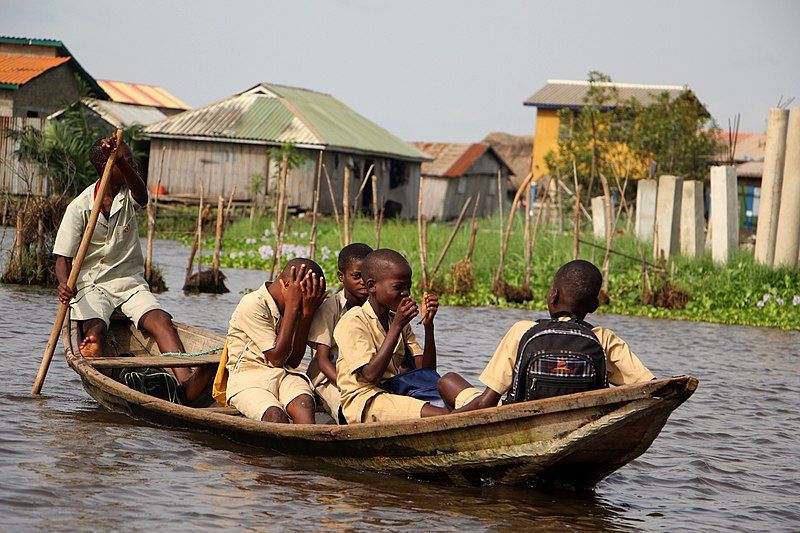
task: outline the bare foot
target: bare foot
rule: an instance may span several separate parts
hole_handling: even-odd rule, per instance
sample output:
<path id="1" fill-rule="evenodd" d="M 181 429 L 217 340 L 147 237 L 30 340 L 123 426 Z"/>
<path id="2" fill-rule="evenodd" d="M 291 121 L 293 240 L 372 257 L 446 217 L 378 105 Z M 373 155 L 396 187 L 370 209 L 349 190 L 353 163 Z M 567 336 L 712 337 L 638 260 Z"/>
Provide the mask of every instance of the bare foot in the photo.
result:
<path id="1" fill-rule="evenodd" d="M 85 357 L 98 357 L 102 356 L 102 346 L 97 337 L 93 335 L 89 335 L 83 339 L 80 345 L 80 350 L 81 354 Z"/>

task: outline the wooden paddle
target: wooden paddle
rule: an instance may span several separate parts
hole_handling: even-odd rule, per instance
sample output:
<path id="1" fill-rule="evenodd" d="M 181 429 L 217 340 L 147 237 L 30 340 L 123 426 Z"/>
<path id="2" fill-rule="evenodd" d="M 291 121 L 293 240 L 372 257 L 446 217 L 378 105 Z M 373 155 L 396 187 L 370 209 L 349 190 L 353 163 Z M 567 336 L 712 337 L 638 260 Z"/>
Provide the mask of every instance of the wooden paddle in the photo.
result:
<path id="1" fill-rule="evenodd" d="M 122 139 L 122 130 L 118 129 L 115 133 L 116 144 L 106 163 L 95 198 L 100 200 L 95 201 L 84 233 L 76 255 L 73 261 L 67 284 L 69 288 L 74 289 L 100 213 L 104 196 Z M 67 312 L 69 308 L 69 303 L 61 303 L 46 347 L 43 356 L 32 390 L 32 395 L 38 395 L 41 391 Z"/>

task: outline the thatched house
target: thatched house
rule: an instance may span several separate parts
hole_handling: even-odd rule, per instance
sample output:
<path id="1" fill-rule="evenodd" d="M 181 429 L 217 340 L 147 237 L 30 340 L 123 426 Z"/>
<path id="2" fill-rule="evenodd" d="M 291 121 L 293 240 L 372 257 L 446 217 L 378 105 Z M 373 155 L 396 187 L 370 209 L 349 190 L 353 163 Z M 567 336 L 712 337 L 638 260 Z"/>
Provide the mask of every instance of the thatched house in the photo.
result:
<path id="1" fill-rule="evenodd" d="M 422 164 L 423 212 L 428 219 L 450 220 L 457 217 L 467 197 L 476 197 L 480 191 L 481 197 L 478 216 L 491 216 L 498 208 L 498 190 L 505 194 L 509 186 L 509 177 L 514 174 L 510 167 L 496 151 L 487 143 L 452 143 L 414 142 L 414 146 L 434 159 Z"/>
<path id="2" fill-rule="evenodd" d="M 199 195 L 201 182 L 206 195 L 227 195 L 235 185 L 237 198 L 274 200 L 277 189 L 280 162 L 270 149 L 291 143 L 304 159 L 290 172 L 288 182 L 288 201 L 290 208 L 311 210 L 317 174 L 321 173 L 320 211 L 324 213 L 332 212 L 332 202 L 325 176 L 329 177 L 337 205 L 341 206 L 345 167 L 349 166 L 351 179 L 349 186 L 351 202 L 355 200 L 364 175 L 371 166 L 377 178 L 379 203 L 386 207 L 387 215 L 416 216 L 421 162 L 427 159 L 422 153 L 329 95 L 306 89 L 262 83 L 229 98 L 174 116 L 145 128 L 144 133 L 151 141 L 149 171 L 152 182 L 161 170 L 162 182 L 170 195 Z M 369 209 L 372 201 L 372 183 L 368 179 L 359 200 L 359 208 Z"/>

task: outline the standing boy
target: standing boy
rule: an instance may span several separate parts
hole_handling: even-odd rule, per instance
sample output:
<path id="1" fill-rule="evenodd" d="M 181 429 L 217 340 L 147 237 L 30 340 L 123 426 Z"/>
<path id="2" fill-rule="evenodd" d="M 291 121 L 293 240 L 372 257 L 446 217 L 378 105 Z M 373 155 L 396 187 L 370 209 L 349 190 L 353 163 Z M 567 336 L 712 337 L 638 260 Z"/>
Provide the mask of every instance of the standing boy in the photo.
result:
<path id="1" fill-rule="evenodd" d="M 315 352 L 307 372 L 325 409 L 335 420 L 339 420 L 340 406 L 340 392 L 337 386 L 336 375 L 336 362 L 338 358 L 338 347 L 333 337 L 334 330 L 341 317 L 352 308 L 359 307 L 367 300 L 368 294 L 363 275 L 363 266 L 365 258 L 373 249 L 364 243 L 353 243 L 343 248 L 339 253 L 337 275 L 342 287 L 336 294 L 325 300 L 318 310 L 312 322 L 308 337 L 308 344 Z"/>
<path id="2" fill-rule="evenodd" d="M 508 330 L 479 379 L 487 387 L 482 392 L 455 374 L 447 374 L 439 381 L 439 391 L 446 403 L 455 407 L 458 412 L 497 406 L 502 396 L 511 389 L 515 378 L 515 367 L 518 357 L 521 338 L 537 324 L 531 321 L 519 321 Z M 554 319 L 569 320 L 573 317 L 580 321 L 599 307 L 598 296 L 602 283 L 602 275 L 595 265 L 585 260 L 576 260 L 563 265 L 555 274 L 547 300 L 549 313 Z M 590 330 L 596 337 L 605 355 L 608 380 L 612 385 L 623 385 L 648 381 L 655 378 L 630 349 L 627 344 L 608 328 L 595 327 Z"/>
<path id="3" fill-rule="evenodd" d="M 150 291 L 143 277 L 144 263 L 139 240 L 136 212 L 147 204 L 148 194 L 129 147 L 122 142 L 103 198 L 96 198 L 99 181 L 89 186 L 69 204 L 59 227 L 53 250 L 56 257 L 56 275 L 59 282 L 58 293 L 61 301 L 71 305 L 71 319 L 79 321 L 83 339 L 80 346 L 81 354 L 87 357 L 102 356 L 111 315 L 116 308 L 129 317 L 136 326 L 152 335 L 162 353 L 172 352 L 183 353 L 184 348 L 168 314 L 162 308 Z M 170 369 L 182 388 L 184 398 L 191 402 L 200 397 L 213 373 L 213 367 L 200 367 L 194 372 L 188 368 Z M 101 211 L 74 289 L 67 287 L 68 277 L 95 201 L 101 202 Z M 98 174 L 102 174 L 107 160 L 115 145 L 115 137 L 111 136 L 97 141 L 89 150 L 89 157 Z"/>
<path id="4" fill-rule="evenodd" d="M 226 393 L 227 401 L 248 418 L 269 422 L 288 423 L 290 418 L 294 423 L 314 424 L 314 408 L 313 389 L 306 375 L 295 370 L 305 354 L 308 332 L 315 313 L 325 297 L 325 276 L 318 264 L 308 259 L 298 258 L 289 261 L 275 282 L 267 282 L 257 290 L 244 296 L 232 314 L 226 340 L 228 357 L 226 368 L 228 373 Z"/>
<path id="5" fill-rule="evenodd" d="M 387 249 L 379 249 L 369 254 L 364 261 L 365 282 L 369 296 L 367 302 L 348 311 L 340 320 L 334 331 L 334 339 L 340 349 L 337 364 L 337 383 L 341 391 L 342 410 L 347 423 L 404 420 L 446 414 L 448 410 L 415 398 L 388 393 L 380 387 L 381 383 L 409 369 L 404 367 L 405 351 L 409 350 L 416 368 L 436 368 L 436 352 L 433 320 L 438 308 L 438 299 L 433 295 L 426 295 L 424 324 L 425 332 L 425 350 L 420 347 L 409 324 L 419 313 L 416 303 L 409 298 L 412 272 L 409 263 L 397 252 Z"/>

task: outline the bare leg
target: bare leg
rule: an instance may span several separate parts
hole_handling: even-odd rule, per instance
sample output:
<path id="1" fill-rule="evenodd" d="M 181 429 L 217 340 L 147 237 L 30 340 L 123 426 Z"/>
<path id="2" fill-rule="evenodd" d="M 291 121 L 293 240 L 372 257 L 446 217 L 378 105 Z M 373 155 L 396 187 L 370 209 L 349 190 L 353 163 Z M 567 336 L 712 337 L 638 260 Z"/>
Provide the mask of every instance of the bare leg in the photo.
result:
<path id="1" fill-rule="evenodd" d="M 427 402 L 422 408 L 421 413 L 422 418 L 449 414 L 451 410 L 444 408 L 434 406 Z"/>
<path id="2" fill-rule="evenodd" d="M 292 400 L 286 407 L 287 413 L 295 424 L 315 424 L 315 416 L 314 412 L 315 404 L 313 398 L 306 394 L 301 394 L 301 395 Z"/>
<path id="3" fill-rule="evenodd" d="M 81 322 L 81 327 L 83 339 L 80 345 L 80 352 L 85 357 L 98 357 L 102 356 L 104 346 L 106 342 L 107 334 L 107 326 L 103 320 L 94 318 Z"/>
<path id="4" fill-rule="evenodd" d="M 144 313 L 139 322 L 139 327 L 152 335 L 162 353 L 172 352 L 177 353 L 186 352 L 169 315 L 163 310 L 157 309 Z M 171 369 L 179 383 L 183 387 L 184 395 L 189 402 L 197 400 L 202 394 L 217 369 L 212 365 L 204 365 L 193 370 L 185 367 Z"/>
<path id="5" fill-rule="evenodd" d="M 470 383 L 460 375 L 452 372 L 447 372 L 439 381 L 437 387 L 440 395 L 448 407 L 453 408 L 458 394 L 467 388 L 471 387 Z"/>
<path id="6" fill-rule="evenodd" d="M 273 406 L 268 408 L 262 416 L 261 420 L 265 422 L 285 423 L 289 423 L 289 419 L 284 411 L 277 407 Z"/>

